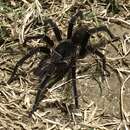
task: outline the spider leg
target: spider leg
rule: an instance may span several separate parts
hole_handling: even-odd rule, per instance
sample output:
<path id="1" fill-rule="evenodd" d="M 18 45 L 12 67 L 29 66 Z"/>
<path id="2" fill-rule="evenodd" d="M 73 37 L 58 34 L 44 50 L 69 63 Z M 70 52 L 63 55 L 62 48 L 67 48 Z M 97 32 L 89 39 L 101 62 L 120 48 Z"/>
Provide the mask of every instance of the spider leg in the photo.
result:
<path id="1" fill-rule="evenodd" d="M 60 31 L 58 27 L 55 22 L 54 23 L 52 19 L 47 19 L 46 21 L 45 19 L 44 25 L 45 23 L 45 28 L 49 22 L 49 24 L 50 24 L 56 37 L 58 41 L 61 41 L 62 39 Z"/>
<path id="2" fill-rule="evenodd" d="M 38 52 L 43 52 L 49 55 L 50 55 L 50 49 L 49 49 L 45 47 L 36 47 L 38 48 L 31 49 L 28 54 L 27 54 L 21 59 L 17 62 L 15 66 L 11 76 L 9 80 L 7 82 L 9 85 L 14 79 L 14 77 L 19 66 L 21 66 L 27 59 L 33 55 Z"/>
<path id="3" fill-rule="evenodd" d="M 88 30 L 88 31 L 90 34 L 94 34 L 94 33 L 103 31 L 107 32 L 112 39 L 117 40 L 120 38 L 114 36 L 114 34 L 106 27 L 108 26 L 101 26 L 99 27 L 93 28 Z"/>
<path id="4" fill-rule="evenodd" d="M 32 114 L 36 111 L 37 107 L 39 104 L 41 100 L 44 100 L 42 99 L 46 96 L 44 95 L 47 91 L 47 87 L 48 89 L 50 88 L 56 83 L 64 77 L 64 76 L 67 72 L 69 68 L 68 64 L 64 63 L 66 62 L 60 62 L 62 63 L 58 63 L 58 66 L 56 71 L 53 69 L 55 68 L 51 66 L 53 65 L 49 65 L 52 67 L 49 69 L 48 68 L 49 71 L 46 76 L 44 80 L 43 80 L 39 86 L 38 91 L 36 95 L 35 101 L 31 111 L 29 114 L 29 116 L 30 118 Z M 53 73 L 55 74 L 53 76 L 52 72 Z M 56 72 L 53 72 L 54 70 Z M 49 80 L 49 84 L 48 82 Z"/>
<path id="5" fill-rule="evenodd" d="M 24 43 L 22 44 L 26 45 L 26 41 L 27 42 L 32 39 L 36 39 L 34 40 L 38 39 L 41 39 L 47 43 L 48 43 L 50 47 L 53 47 L 54 45 L 53 39 L 52 41 L 47 35 L 43 34 L 37 34 L 39 35 L 25 37 Z"/>
<path id="6" fill-rule="evenodd" d="M 67 35 L 67 39 L 70 39 L 72 35 L 73 27 L 78 17 L 81 17 L 82 19 L 82 13 L 79 9 L 71 18 L 69 21 L 68 30 Z"/>
<path id="7" fill-rule="evenodd" d="M 106 68 L 106 59 L 104 55 L 99 51 L 96 49 L 95 50 L 95 54 L 101 58 L 102 60 L 103 65 L 103 69 L 106 73 L 107 71 L 107 75 L 110 75 L 110 73 Z"/>
<path id="8" fill-rule="evenodd" d="M 36 111 L 38 106 L 41 100 L 42 101 L 45 97 L 45 95 L 43 95 L 47 92 L 47 88 L 50 88 L 61 79 L 64 77 L 60 78 L 58 77 L 54 80 L 52 81 L 54 82 L 50 82 L 52 83 L 46 86 L 44 85 L 47 84 L 48 80 L 50 80 L 50 77 L 46 77 L 46 78 L 40 85 L 38 89 L 38 91 L 36 95 L 35 101 L 31 111 L 29 112 L 29 116 L 30 118 L 35 111 Z"/>
<path id="9" fill-rule="evenodd" d="M 47 56 L 48 57 L 43 57 L 45 58 L 41 60 L 36 68 L 35 68 L 33 73 L 35 74 L 33 75 L 39 76 L 40 79 L 42 79 L 46 73 L 48 68 L 48 65 L 51 63 L 49 63 L 47 58 L 49 57 Z"/>
<path id="10" fill-rule="evenodd" d="M 49 73 L 41 83 L 38 88 L 37 94 L 36 95 L 34 104 L 31 111 L 29 113 L 29 117 L 33 116 L 32 115 L 36 110 L 40 102 L 45 96 L 43 93 L 44 91 L 44 94 L 47 90 L 47 88 L 46 90 L 47 86 L 45 86 L 50 78 L 51 76 Z"/>
<path id="11" fill-rule="evenodd" d="M 106 68 L 106 59 L 104 55 L 99 51 L 95 48 L 93 48 L 93 47 L 89 45 L 87 48 L 89 52 L 90 52 L 97 55 L 98 56 L 102 59 L 103 66 L 103 70 L 106 72 L 107 72 L 108 75 L 110 75 L 110 73 Z"/>
<path id="12" fill-rule="evenodd" d="M 76 57 L 72 57 L 71 60 L 71 75 L 72 81 L 72 85 L 73 89 L 72 87 L 73 91 L 74 99 L 75 103 L 75 107 L 78 108 L 78 96 L 76 84 Z"/>

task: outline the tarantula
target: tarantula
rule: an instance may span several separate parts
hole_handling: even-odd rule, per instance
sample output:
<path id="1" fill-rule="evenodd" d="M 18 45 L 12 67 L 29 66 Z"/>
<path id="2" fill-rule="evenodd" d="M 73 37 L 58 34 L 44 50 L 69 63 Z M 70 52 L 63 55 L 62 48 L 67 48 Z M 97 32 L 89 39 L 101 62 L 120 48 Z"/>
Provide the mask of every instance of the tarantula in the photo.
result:
<path id="1" fill-rule="evenodd" d="M 74 25 L 78 17 L 82 18 L 82 11 L 78 10 L 70 19 L 68 24 L 67 39 L 62 39 L 61 33 L 56 24 L 50 19 L 44 21 L 45 25 L 49 23 L 52 28 L 57 40 L 59 44 L 55 47 L 54 46 L 54 42 L 47 35 L 43 34 L 34 36 L 26 37 L 24 43 L 25 41 L 25 43 L 31 39 L 41 39 L 46 42 L 49 46 L 45 47 L 44 46 L 31 49 L 24 57 L 17 62 L 15 67 L 9 80 L 8 79 L 8 84 L 9 84 L 14 80 L 16 76 L 16 72 L 19 66 L 21 66 L 25 61 L 26 60 L 38 52 L 46 53 L 46 57 L 43 58 L 38 65 L 34 72 L 35 76 L 39 76 L 40 82 L 40 86 L 39 84 L 34 104 L 30 113 L 31 116 L 36 110 L 39 103 L 45 96 L 46 95 L 44 95 L 47 90 L 47 88 L 50 88 L 67 74 L 69 75 L 69 79 L 73 80 L 72 81 L 73 92 L 75 103 L 75 107 L 78 108 L 78 97 L 76 83 L 76 59 L 79 58 L 83 58 L 87 55 L 85 54 L 91 53 L 95 54 L 101 58 L 102 60 L 103 66 L 103 70 L 107 72 L 108 72 L 106 68 L 106 63 L 105 56 L 99 51 L 95 48 L 90 45 L 92 44 L 89 44 L 89 40 L 91 35 L 97 32 L 103 31 L 107 32 L 112 39 L 113 39 L 117 38 L 110 32 L 106 26 L 95 27 L 95 28 L 90 29 L 89 30 L 87 26 L 83 25 L 74 29 L 73 28 Z"/>

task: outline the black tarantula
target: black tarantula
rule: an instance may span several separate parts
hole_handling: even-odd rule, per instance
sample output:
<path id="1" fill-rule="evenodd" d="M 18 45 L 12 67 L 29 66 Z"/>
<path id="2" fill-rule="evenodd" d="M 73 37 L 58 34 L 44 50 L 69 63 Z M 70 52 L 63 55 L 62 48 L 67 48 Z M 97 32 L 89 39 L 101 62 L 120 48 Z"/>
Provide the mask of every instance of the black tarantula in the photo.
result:
<path id="1" fill-rule="evenodd" d="M 112 39 L 113 39 L 117 38 L 110 32 L 106 26 L 102 26 L 90 29 L 87 28 L 87 26 L 83 25 L 80 27 L 75 28 L 77 29 L 73 29 L 73 27 L 78 17 L 82 17 L 82 13 L 81 11 L 77 11 L 71 18 L 69 21 L 68 29 L 67 34 L 67 39 L 62 39 L 62 37 L 60 31 L 55 23 L 50 19 L 44 21 L 47 26 L 48 22 L 52 28 L 57 40 L 59 43 L 54 49 L 54 42 L 47 35 L 43 34 L 34 36 L 26 37 L 25 39 L 25 43 L 31 39 L 41 39 L 46 42 L 49 46 L 47 47 L 37 47 L 32 49 L 21 59 L 17 62 L 12 74 L 9 80 L 8 79 L 8 84 L 10 84 L 16 77 L 16 72 L 19 66 L 20 66 L 29 58 L 33 55 L 38 52 L 46 53 L 46 57 L 42 59 L 41 60 L 34 72 L 34 74 L 40 78 L 41 79 L 36 96 L 34 104 L 30 113 L 31 116 L 36 110 L 39 103 L 45 96 L 46 95 L 44 95 L 47 90 L 47 88 L 51 88 L 54 84 L 60 80 L 67 74 L 69 74 L 69 79 L 73 80 L 72 81 L 73 92 L 75 104 L 75 107 L 78 108 L 78 97 L 76 85 L 76 59 L 79 58 L 83 58 L 87 55 L 85 54 L 91 53 L 95 54 L 101 58 L 102 60 L 103 66 L 103 70 L 107 72 L 108 72 L 106 68 L 106 63 L 105 56 L 99 51 L 95 48 L 90 45 L 92 44 L 89 44 L 89 40 L 91 35 L 97 32 L 104 31 L 108 33 Z"/>

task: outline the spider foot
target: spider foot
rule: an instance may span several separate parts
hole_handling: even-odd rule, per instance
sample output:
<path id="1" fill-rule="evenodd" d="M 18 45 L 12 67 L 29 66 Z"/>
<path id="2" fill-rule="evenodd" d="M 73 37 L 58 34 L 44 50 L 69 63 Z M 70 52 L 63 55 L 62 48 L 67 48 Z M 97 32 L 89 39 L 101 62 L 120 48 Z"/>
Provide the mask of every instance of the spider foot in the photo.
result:
<path id="1" fill-rule="evenodd" d="M 13 82 L 13 78 L 10 78 L 7 82 L 7 84 L 11 84 L 9 83 Z"/>
<path id="2" fill-rule="evenodd" d="M 32 113 L 33 115 L 34 113 L 37 109 L 37 108 L 33 106 L 32 110 L 28 113 L 28 117 L 31 118 L 32 117 Z"/>
<path id="3" fill-rule="evenodd" d="M 120 40 L 120 37 L 114 36 L 112 40 L 112 42 L 116 42 L 116 41 Z"/>
<path id="4" fill-rule="evenodd" d="M 28 113 L 28 117 L 31 118 L 33 113 L 35 112 L 31 111 Z"/>
<path id="5" fill-rule="evenodd" d="M 66 114 L 67 114 L 71 115 L 73 111 L 74 112 L 77 108 L 78 109 L 77 107 L 75 110 L 75 104 L 71 104 L 61 103 L 58 102 L 56 105 L 60 110 Z"/>
<path id="6" fill-rule="evenodd" d="M 110 76 L 110 72 L 107 70 L 105 70 L 104 74 L 105 72 L 104 76 L 110 77 L 108 76 Z"/>
<path id="7" fill-rule="evenodd" d="M 33 115 L 34 113 L 37 109 L 38 104 L 40 103 L 38 102 L 34 104 L 31 111 L 30 111 L 28 115 L 30 119 L 32 117 L 32 113 Z"/>
<path id="8" fill-rule="evenodd" d="M 107 70 L 105 70 L 101 72 L 101 76 L 103 81 L 105 80 L 105 77 L 109 77 L 110 76 L 110 72 Z"/>
<path id="9" fill-rule="evenodd" d="M 11 76 L 7 82 L 7 84 L 11 84 L 13 81 L 17 79 L 17 77 L 15 76 Z"/>

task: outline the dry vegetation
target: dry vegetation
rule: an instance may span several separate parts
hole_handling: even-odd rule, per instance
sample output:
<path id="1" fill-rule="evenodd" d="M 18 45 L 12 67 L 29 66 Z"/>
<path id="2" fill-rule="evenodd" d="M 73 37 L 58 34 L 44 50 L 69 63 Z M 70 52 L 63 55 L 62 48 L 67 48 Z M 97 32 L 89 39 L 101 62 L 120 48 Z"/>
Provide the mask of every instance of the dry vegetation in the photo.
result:
<path id="1" fill-rule="evenodd" d="M 15 0 L 0 0 L 0 130 L 129 130 L 130 128 L 130 30 L 130 4 L 129 0 L 61 0 L 63 1 L 57 0 L 23 0 L 19 1 Z M 77 8 L 80 8 L 84 14 L 84 18 L 82 22 L 90 27 L 98 26 L 103 24 L 107 25 L 114 34 L 120 37 L 119 41 L 107 44 L 102 51 L 106 55 L 107 61 L 107 67 L 111 74 L 111 75 L 103 80 L 99 72 L 100 68 L 98 64 L 100 60 L 95 56 L 89 55 L 84 59 L 79 61 L 77 73 L 77 83 L 79 94 L 80 109 L 76 110 L 68 110 L 67 114 L 61 111 L 61 109 L 55 106 L 54 102 L 64 102 L 68 106 L 73 103 L 71 94 L 71 90 L 67 89 L 70 85 L 64 80 L 52 87 L 48 94 L 48 98 L 42 101 L 38 109 L 34 114 L 32 118 L 28 118 L 28 113 L 31 109 L 35 97 L 38 84 L 38 79 L 33 74 L 33 70 L 42 56 L 39 54 L 32 57 L 20 68 L 17 74 L 18 79 L 9 85 L 8 86 L 7 82 L 16 63 L 19 59 L 27 53 L 28 49 L 22 45 L 25 36 L 40 34 L 44 33 L 45 29 L 42 23 L 45 18 L 52 18 L 58 25 L 64 36 L 65 36 L 69 18 L 74 13 Z M 94 44 L 98 42 L 103 43 L 112 40 L 103 33 L 102 34 L 94 35 L 91 40 Z M 40 46 L 44 44 L 39 41 L 32 40 L 28 45 L 31 47 Z M 47 33 L 50 37 L 55 40 L 51 27 Z M 35 19 L 38 19 L 39 23 L 35 23 Z M 101 38 L 98 37 L 103 37 L 103 41 Z"/>

